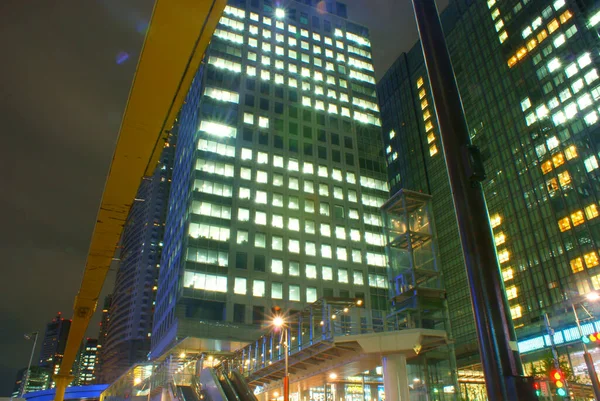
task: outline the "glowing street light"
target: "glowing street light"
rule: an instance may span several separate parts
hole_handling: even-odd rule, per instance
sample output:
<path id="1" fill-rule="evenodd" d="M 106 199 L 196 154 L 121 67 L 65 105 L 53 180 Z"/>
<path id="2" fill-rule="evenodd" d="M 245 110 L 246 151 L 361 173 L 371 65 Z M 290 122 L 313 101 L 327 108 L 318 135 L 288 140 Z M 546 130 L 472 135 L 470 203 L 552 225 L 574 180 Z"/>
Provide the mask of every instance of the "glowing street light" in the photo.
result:
<path id="1" fill-rule="evenodd" d="M 285 10 L 281 8 L 277 8 L 275 11 L 275 14 L 276 18 L 281 19 L 285 18 L 286 12 L 285 14 Z"/>
<path id="2" fill-rule="evenodd" d="M 596 301 L 600 299 L 600 294 L 599 294 L 596 292 L 592 292 L 585 295 L 586 299 L 590 301 Z"/>

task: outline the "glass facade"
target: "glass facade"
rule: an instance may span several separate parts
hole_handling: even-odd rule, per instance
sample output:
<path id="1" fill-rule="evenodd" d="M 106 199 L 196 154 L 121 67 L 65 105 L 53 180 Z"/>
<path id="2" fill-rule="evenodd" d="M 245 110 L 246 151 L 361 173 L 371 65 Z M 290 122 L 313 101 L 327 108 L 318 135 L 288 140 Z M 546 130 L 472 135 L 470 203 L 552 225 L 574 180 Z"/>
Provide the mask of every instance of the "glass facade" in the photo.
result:
<path id="1" fill-rule="evenodd" d="M 600 89 L 597 71 L 599 42 L 596 27 L 600 20 L 596 4 L 590 2 L 526 0 L 518 1 L 490 0 L 486 2 L 453 1 L 441 15 L 473 143 L 481 149 L 488 178 L 483 182 L 507 296 L 519 341 L 545 330 L 541 316 L 555 305 L 599 289 L 598 248 L 600 237 L 598 214 L 598 113 Z M 453 334 L 457 342 L 457 356 L 463 367 L 476 360 L 475 333 L 466 277 L 434 108 L 420 47 L 416 46 L 398 59 L 379 84 L 378 91 L 382 111 L 383 135 L 392 190 L 407 188 L 432 194 L 439 238 L 443 273 L 447 287 Z M 572 324 L 573 317 L 568 314 L 552 320 L 556 326 Z"/>
<path id="2" fill-rule="evenodd" d="M 162 258 L 152 341 L 153 356 L 160 354 L 178 338 L 215 336 L 215 327 L 231 327 L 230 337 L 255 339 L 250 327 L 259 327 L 276 306 L 284 310 L 298 310 L 324 296 L 363 298 L 367 307 L 386 312 L 388 297 L 385 254 L 379 208 L 388 198 L 386 168 L 380 156 L 382 147 L 374 77 L 367 29 L 345 19 L 345 6 L 335 2 L 291 2 L 276 6 L 269 0 L 230 1 L 220 21 L 201 68 L 190 89 L 176 125 L 178 139 Z"/>

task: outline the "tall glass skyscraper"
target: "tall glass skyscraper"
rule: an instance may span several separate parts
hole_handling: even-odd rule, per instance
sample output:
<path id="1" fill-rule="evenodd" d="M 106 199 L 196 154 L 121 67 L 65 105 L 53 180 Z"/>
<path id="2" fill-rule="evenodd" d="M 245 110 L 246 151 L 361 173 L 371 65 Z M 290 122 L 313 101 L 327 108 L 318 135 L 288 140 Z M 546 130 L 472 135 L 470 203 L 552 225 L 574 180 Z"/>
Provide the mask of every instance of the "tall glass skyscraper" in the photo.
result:
<path id="1" fill-rule="evenodd" d="M 388 292 L 379 206 L 388 198 L 388 192 L 368 30 L 346 19 L 346 6 L 336 1 L 293 1 L 249 0 L 230 2 L 216 30 L 202 66 L 191 87 L 177 122 L 178 137 L 152 338 L 152 357 L 158 356 L 179 339 L 187 337 L 230 339 L 256 339 L 255 331 L 272 312 L 272 307 L 296 311 L 324 296 L 364 298 L 366 307 L 383 311 L 387 308 Z"/>
<path id="2" fill-rule="evenodd" d="M 576 375 L 584 372 L 578 333 L 570 306 L 571 302 L 579 303 L 583 295 L 600 288 L 600 261 L 598 257 L 600 234 L 598 203 L 600 192 L 598 174 L 600 83 L 597 66 L 598 62 L 600 16 L 597 4 L 589 1 L 546 0 L 524 0 L 518 1 L 488 0 L 483 2 L 452 1 L 442 18 L 473 143 L 481 149 L 488 177 L 483 184 L 487 200 L 506 292 L 521 351 L 530 373 L 534 367 L 539 373 L 550 343 L 539 332 L 545 333 L 543 314 L 548 311 L 558 334 L 555 339 L 563 356 L 568 355 Z M 378 91 L 382 112 L 384 139 L 392 190 L 402 187 L 432 193 L 449 305 L 459 361 L 464 366 L 476 360 L 475 334 L 464 266 L 433 103 L 420 47 L 416 46 L 398 59 L 379 84 Z"/>
<path id="3" fill-rule="evenodd" d="M 152 323 L 162 248 L 171 176 L 173 167 L 175 136 L 171 135 L 166 143 L 157 167 L 153 175 L 142 180 L 135 199 L 127 218 L 121 242 L 120 260 L 113 293 L 110 299 L 108 309 L 103 316 L 99 346 L 101 353 L 100 363 L 97 376 L 100 383 L 111 383 L 135 363 L 146 360 L 150 350 Z"/>

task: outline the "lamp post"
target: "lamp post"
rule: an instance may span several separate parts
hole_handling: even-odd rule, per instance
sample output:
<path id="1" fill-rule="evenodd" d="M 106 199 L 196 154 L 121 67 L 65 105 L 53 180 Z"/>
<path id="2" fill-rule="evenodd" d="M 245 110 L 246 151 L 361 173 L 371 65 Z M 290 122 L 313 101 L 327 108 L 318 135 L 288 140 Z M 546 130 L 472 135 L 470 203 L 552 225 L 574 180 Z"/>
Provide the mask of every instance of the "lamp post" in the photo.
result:
<path id="1" fill-rule="evenodd" d="M 282 340 L 284 348 L 285 356 L 285 365 L 284 382 L 283 401 L 289 401 L 289 373 L 288 371 L 289 365 L 288 332 L 288 328 L 285 324 L 284 319 L 280 316 L 276 316 L 273 320 L 273 325 L 278 328 L 282 328 Z"/>
<path id="2" fill-rule="evenodd" d="M 596 400 L 600 400 L 600 382 L 598 378 L 592 356 L 588 351 L 586 344 L 583 340 L 582 343 L 584 356 L 584 360 L 586 364 L 589 376 L 591 381 L 594 394 Z M 575 303 L 571 304 L 577 326 L 579 332 L 580 338 L 583 338 L 583 332 L 581 327 L 580 322 L 576 308 Z M 586 295 L 586 298 L 591 301 L 594 301 L 600 299 L 600 295 L 594 292 Z"/>
<path id="3" fill-rule="evenodd" d="M 30 374 L 31 366 L 36 346 L 39 332 L 36 332 L 38 331 L 27 334 L 24 335 L 25 339 L 30 340 L 33 336 L 34 340 L 34 341 L 31 352 L 27 369 L 20 396 L 22 397 L 25 392 L 25 389 L 27 385 L 30 378 Z"/>

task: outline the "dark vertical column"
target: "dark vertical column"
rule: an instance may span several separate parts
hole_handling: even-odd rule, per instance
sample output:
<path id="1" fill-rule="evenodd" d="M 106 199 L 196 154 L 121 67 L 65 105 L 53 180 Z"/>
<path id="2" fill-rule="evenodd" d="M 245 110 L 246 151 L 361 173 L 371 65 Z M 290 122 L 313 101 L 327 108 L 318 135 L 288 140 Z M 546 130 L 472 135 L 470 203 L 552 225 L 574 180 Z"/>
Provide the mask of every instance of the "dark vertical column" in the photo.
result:
<path id="1" fill-rule="evenodd" d="M 506 299 L 486 204 L 480 182 L 484 177 L 477 151 L 471 145 L 461 100 L 436 5 L 434 0 L 412 0 L 424 56 L 432 91 L 450 182 L 465 262 L 476 325 L 481 359 L 486 381 L 489 401 L 511 401 L 536 400 L 532 383 L 523 376 L 523 371 L 517 347 L 516 338 Z"/>

